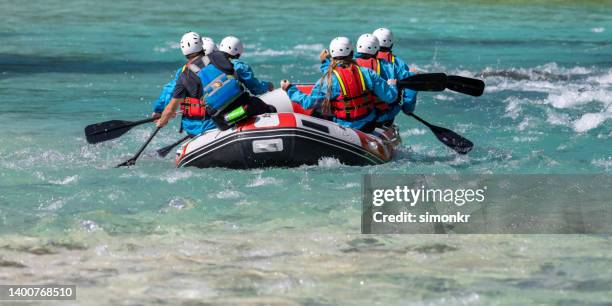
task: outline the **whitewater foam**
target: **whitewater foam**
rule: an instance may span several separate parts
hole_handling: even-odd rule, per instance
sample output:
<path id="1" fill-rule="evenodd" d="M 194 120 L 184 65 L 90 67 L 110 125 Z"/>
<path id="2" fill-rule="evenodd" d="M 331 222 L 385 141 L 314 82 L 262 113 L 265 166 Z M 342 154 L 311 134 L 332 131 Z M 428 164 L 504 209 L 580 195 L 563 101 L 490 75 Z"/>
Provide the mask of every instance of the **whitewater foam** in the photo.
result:
<path id="1" fill-rule="evenodd" d="M 610 114 L 604 113 L 587 113 L 582 115 L 579 119 L 573 122 L 573 127 L 576 132 L 582 133 L 587 131 L 598 127 L 606 121 L 606 120 L 611 118 Z"/>
<path id="2" fill-rule="evenodd" d="M 238 191 L 234 190 L 224 190 L 219 192 L 214 196 L 218 199 L 237 199 L 244 196 L 244 194 Z"/>
<path id="3" fill-rule="evenodd" d="M 547 115 L 547 122 L 553 125 L 557 125 L 570 126 L 571 119 L 569 115 L 555 111 L 551 109 L 547 109 L 546 113 Z"/>
<path id="4" fill-rule="evenodd" d="M 316 56 L 325 47 L 321 44 L 299 44 L 290 48 L 282 49 L 278 50 L 269 48 L 261 49 L 255 47 L 254 50 L 246 50 L 244 56 L 248 58 L 256 56 L 261 57 L 266 57 L 289 56 Z"/>
<path id="5" fill-rule="evenodd" d="M 103 229 L 95 222 L 91 220 L 84 220 L 79 223 L 81 229 L 82 229 L 88 232 L 98 231 Z"/>
<path id="6" fill-rule="evenodd" d="M 590 77 L 586 80 L 589 82 L 596 83 L 602 85 L 612 85 L 612 68 L 605 73 L 603 74 Z"/>
<path id="7" fill-rule="evenodd" d="M 576 90 L 575 88 L 571 88 L 567 89 L 560 89 L 556 92 L 550 93 L 545 100 L 545 102 L 556 108 L 572 108 L 590 103 L 591 102 L 598 102 L 602 103 L 606 106 L 612 104 L 612 94 L 609 90 L 603 89 L 597 89 L 589 90 L 585 88 Z"/>
<path id="8" fill-rule="evenodd" d="M 58 185 L 65 185 L 76 182 L 79 176 L 77 175 L 72 175 L 74 176 L 69 176 L 59 180 L 49 180 L 50 183 Z"/>
<path id="9" fill-rule="evenodd" d="M 529 101 L 524 99 L 521 99 L 513 96 L 505 99 L 504 102 L 507 103 L 505 110 L 505 116 L 509 117 L 516 120 L 518 118 L 522 111 L 521 104 L 525 103 L 529 103 Z"/>
<path id="10" fill-rule="evenodd" d="M 400 133 L 401 136 L 404 137 L 412 136 L 423 135 L 427 133 L 427 130 L 423 129 L 415 128 L 411 128 L 413 129 L 408 129 L 403 132 Z"/>
<path id="11" fill-rule="evenodd" d="M 338 159 L 331 157 L 321 157 L 323 158 L 319 159 L 318 164 L 319 167 L 328 169 L 339 168 L 343 166 L 343 165 Z"/>
<path id="12" fill-rule="evenodd" d="M 433 98 L 437 100 L 444 101 L 453 101 L 456 99 L 453 97 L 448 95 L 438 94 L 433 97 Z"/>
<path id="13" fill-rule="evenodd" d="M 538 140 L 538 138 L 537 137 L 525 136 L 513 136 L 513 142 L 533 142 Z"/>
<path id="14" fill-rule="evenodd" d="M 162 177 L 162 181 L 163 180 L 171 184 L 173 184 L 179 181 L 192 177 L 195 174 L 191 171 L 185 170 L 185 171 L 178 170 L 174 169 L 174 170 L 170 172 L 165 176 Z"/>
<path id="15" fill-rule="evenodd" d="M 611 169 L 612 169 L 612 157 L 607 157 L 609 158 L 601 158 L 592 160 L 591 163 L 592 164 L 597 167 L 599 167 L 604 169 L 607 171 Z"/>
<path id="16" fill-rule="evenodd" d="M 507 69 L 498 69 L 491 67 L 487 67 L 481 72 L 476 75 L 478 75 L 486 78 L 495 77 L 517 80 L 529 80 L 533 81 L 554 80 L 566 80 L 571 77 L 582 76 L 594 73 L 596 69 L 592 67 L 575 66 L 570 68 L 559 66 L 556 62 L 553 62 L 528 68 L 518 67 L 519 68 L 514 67 Z"/>
<path id="17" fill-rule="evenodd" d="M 261 175 L 256 178 L 246 185 L 248 187 L 256 187 L 268 185 L 281 185 L 283 182 L 283 180 L 274 178 L 275 177 L 262 177 Z"/>
<path id="18" fill-rule="evenodd" d="M 612 69 L 599 69 L 592 67 L 575 66 L 571 67 L 563 67 L 555 63 L 549 63 L 531 68 L 514 68 L 502 70 L 498 70 L 488 67 L 482 71 L 481 76 L 485 77 L 487 85 L 486 92 L 491 93 L 510 91 L 512 95 L 504 100 L 506 104 L 505 116 L 516 120 L 530 107 L 539 105 L 550 106 L 546 110 L 546 122 L 555 125 L 568 126 L 578 133 L 583 133 L 601 126 L 611 117 L 612 99 Z M 535 97 L 527 99 L 523 97 L 527 93 L 536 93 Z M 519 130 L 524 130 L 528 123 L 524 121 L 519 125 Z"/>
<path id="19" fill-rule="evenodd" d="M 299 44 L 295 46 L 294 45 L 293 49 L 298 50 L 302 50 L 315 51 L 319 52 L 324 49 L 324 45 L 322 44 Z"/>

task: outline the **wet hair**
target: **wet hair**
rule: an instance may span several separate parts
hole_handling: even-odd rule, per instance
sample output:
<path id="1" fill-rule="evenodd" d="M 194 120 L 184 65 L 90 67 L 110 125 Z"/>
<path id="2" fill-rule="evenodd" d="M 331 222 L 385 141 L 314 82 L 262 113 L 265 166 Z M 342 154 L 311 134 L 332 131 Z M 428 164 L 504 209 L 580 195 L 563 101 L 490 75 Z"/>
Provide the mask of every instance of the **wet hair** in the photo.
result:
<path id="1" fill-rule="evenodd" d="M 327 91 L 321 108 L 324 115 L 331 115 L 332 85 L 332 79 L 333 71 L 335 67 L 340 66 L 344 68 L 348 68 L 352 65 L 358 65 L 353 58 L 353 52 L 347 56 L 341 57 L 331 58 L 330 64 L 326 73 L 324 77 L 324 81 L 327 86 Z"/>

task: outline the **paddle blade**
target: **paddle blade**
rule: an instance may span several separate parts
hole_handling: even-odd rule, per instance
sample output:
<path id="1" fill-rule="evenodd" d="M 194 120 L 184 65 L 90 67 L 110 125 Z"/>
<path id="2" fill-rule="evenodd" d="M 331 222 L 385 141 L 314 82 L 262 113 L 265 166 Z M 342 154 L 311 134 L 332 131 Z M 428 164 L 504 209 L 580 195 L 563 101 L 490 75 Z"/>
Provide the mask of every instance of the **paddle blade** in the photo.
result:
<path id="1" fill-rule="evenodd" d="M 484 91 L 485 85 L 483 81 L 478 79 L 470 78 L 459 76 L 452 75 L 447 77 L 447 82 L 446 87 L 450 90 L 469 95 L 477 97 L 482 95 Z"/>
<path id="2" fill-rule="evenodd" d="M 93 144 L 117 138 L 129 131 L 132 126 L 130 121 L 116 120 L 108 121 L 87 126 L 84 130 L 86 137 L 88 143 Z"/>
<path id="3" fill-rule="evenodd" d="M 187 136 L 183 138 L 172 144 L 157 150 L 156 152 L 160 157 L 164 157 L 168 155 L 176 146 L 188 139 L 192 137 L 191 136 Z"/>
<path id="4" fill-rule="evenodd" d="M 417 91 L 442 91 L 446 89 L 447 83 L 447 78 L 446 74 L 442 73 L 428 73 L 424 74 L 417 74 L 403 80 L 398 81 L 398 86 L 402 88 L 406 88 Z"/>
<path id="5" fill-rule="evenodd" d="M 469 140 L 451 130 L 441 127 L 431 125 L 430 128 L 437 138 L 443 143 L 455 151 L 460 154 L 466 154 L 471 151 L 473 147 L 473 143 Z"/>
<path id="6" fill-rule="evenodd" d="M 164 157 L 168 155 L 172 150 L 175 147 L 173 146 L 169 146 L 162 148 L 156 151 L 157 153 L 160 157 Z"/>
<path id="7" fill-rule="evenodd" d="M 114 120 L 98 123 L 87 126 L 84 130 L 86 138 L 88 143 L 93 144 L 117 138 L 123 135 L 133 127 L 142 124 L 154 121 L 157 119 L 151 118 L 138 121 L 134 121 Z"/>
<path id="8" fill-rule="evenodd" d="M 135 165 L 136 159 L 134 158 L 132 158 L 120 164 L 115 167 L 116 168 L 125 167 L 123 166 L 127 167 Z"/>

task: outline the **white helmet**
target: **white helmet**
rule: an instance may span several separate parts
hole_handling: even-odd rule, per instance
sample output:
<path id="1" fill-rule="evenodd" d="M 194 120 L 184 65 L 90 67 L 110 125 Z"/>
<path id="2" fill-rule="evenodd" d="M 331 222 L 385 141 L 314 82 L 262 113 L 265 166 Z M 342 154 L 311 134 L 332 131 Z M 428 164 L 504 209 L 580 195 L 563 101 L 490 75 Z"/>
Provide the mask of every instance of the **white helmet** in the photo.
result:
<path id="1" fill-rule="evenodd" d="M 333 58 L 340 57 L 349 56 L 353 50 L 353 47 L 350 41 L 347 37 L 335 37 L 330 43 L 329 49 L 331 54 L 332 59 Z"/>
<path id="2" fill-rule="evenodd" d="M 182 36 L 180 43 L 181 50 L 184 55 L 188 55 L 202 51 L 202 42 L 199 34 L 195 32 L 188 32 Z"/>
<path id="3" fill-rule="evenodd" d="M 364 34 L 359 37 L 359 38 L 356 45 L 358 53 L 367 54 L 373 55 L 377 53 L 379 49 L 379 42 L 377 38 L 373 35 L 371 34 Z"/>
<path id="4" fill-rule="evenodd" d="M 238 56 L 242 54 L 244 50 L 243 45 L 239 39 L 233 36 L 229 36 L 224 38 L 221 42 L 219 46 L 219 50 L 223 52 L 227 53 L 233 56 Z"/>
<path id="5" fill-rule="evenodd" d="M 391 31 L 389 29 L 385 28 L 379 28 L 373 32 L 373 35 L 377 37 L 379 41 L 380 47 L 382 47 L 391 48 L 393 44 L 393 35 Z"/>
<path id="6" fill-rule="evenodd" d="M 217 50 L 217 47 L 214 42 L 212 38 L 208 37 L 202 37 L 202 44 L 205 55 L 207 55 Z"/>

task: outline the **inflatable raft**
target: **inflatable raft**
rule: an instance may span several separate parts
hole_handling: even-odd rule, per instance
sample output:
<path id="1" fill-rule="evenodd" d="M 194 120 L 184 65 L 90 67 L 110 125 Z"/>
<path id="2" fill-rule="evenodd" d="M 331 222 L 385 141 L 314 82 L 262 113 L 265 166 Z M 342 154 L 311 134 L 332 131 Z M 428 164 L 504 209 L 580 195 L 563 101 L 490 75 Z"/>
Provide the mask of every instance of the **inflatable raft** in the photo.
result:
<path id="1" fill-rule="evenodd" d="M 373 165 L 386 163 L 393 158 L 396 146 L 400 144 L 401 140 L 395 127 L 386 130 L 378 129 L 372 134 L 367 134 L 357 130 L 341 126 L 333 122 L 313 117 L 296 103 L 291 102 L 285 91 L 278 89 L 260 96 L 265 103 L 276 106 L 278 113 L 260 115 L 245 121 L 226 131 L 212 130 L 195 137 L 179 148 L 176 160 L 177 167 L 222 167 L 238 169 L 269 167 L 295 167 L 303 165 L 316 165 L 322 158 L 333 158 L 346 165 Z M 299 85 L 300 90 L 308 93 L 313 85 Z"/>

